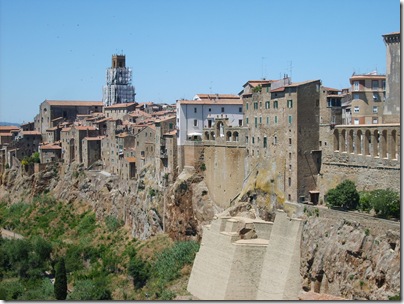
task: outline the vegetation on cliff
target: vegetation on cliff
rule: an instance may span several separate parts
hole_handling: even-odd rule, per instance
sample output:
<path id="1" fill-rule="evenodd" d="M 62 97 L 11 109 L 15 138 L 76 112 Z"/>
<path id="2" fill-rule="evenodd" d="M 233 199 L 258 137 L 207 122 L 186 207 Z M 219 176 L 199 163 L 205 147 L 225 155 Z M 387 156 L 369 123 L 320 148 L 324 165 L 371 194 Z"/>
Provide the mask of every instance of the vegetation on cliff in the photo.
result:
<path id="1" fill-rule="evenodd" d="M 186 284 L 194 257 L 199 247 L 196 242 L 174 242 L 167 235 L 161 234 L 146 241 L 140 241 L 132 238 L 129 230 L 122 222 L 112 216 L 106 217 L 104 221 L 97 221 L 95 213 L 89 210 L 87 205 L 78 202 L 72 203 L 64 203 L 56 201 L 49 195 L 44 194 L 36 197 L 30 204 L 24 202 L 8 205 L 4 202 L 0 203 L 0 226 L 24 235 L 24 239 L 0 239 L 0 299 L 9 300 L 55 300 L 53 281 L 57 261 L 64 257 L 68 289 L 67 300 L 123 300 L 172 299 L 178 296 L 189 296 L 186 290 Z"/>
<path id="2" fill-rule="evenodd" d="M 347 210 L 359 210 L 365 212 L 373 212 L 378 217 L 389 219 L 391 218 L 400 219 L 400 194 L 391 189 L 378 189 L 371 191 L 363 191 L 359 193 L 356 189 L 355 183 L 349 180 L 345 180 L 334 188 L 329 190 L 327 194 L 327 204 L 333 208 L 341 208 Z"/>

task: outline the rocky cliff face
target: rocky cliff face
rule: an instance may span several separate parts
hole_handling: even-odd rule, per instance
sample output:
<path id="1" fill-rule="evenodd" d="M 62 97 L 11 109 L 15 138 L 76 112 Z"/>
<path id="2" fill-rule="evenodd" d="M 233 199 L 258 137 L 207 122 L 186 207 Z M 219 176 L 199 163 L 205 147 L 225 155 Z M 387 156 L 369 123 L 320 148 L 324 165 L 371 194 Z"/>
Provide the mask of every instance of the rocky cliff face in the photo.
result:
<path id="1" fill-rule="evenodd" d="M 200 234 L 202 224 L 208 223 L 213 217 L 214 213 L 217 208 L 209 198 L 208 191 L 202 177 L 195 171 L 184 172 L 173 185 L 166 185 L 162 182 L 157 181 L 154 166 L 148 166 L 141 171 L 139 180 L 122 181 L 117 177 L 102 171 L 87 171 L 80 165 L 73 163 L 69 165 L 49 166 L 46 170 L 30 175 L 25 174 L 23 170 L 16 169 L 6 170 L 0 181 L 0 199 L 12 203 L 23 201 L 29 202 L 33 197 L 41 193 L 50 192 L 56 199 L 71 203 L 77 200 L 87 203 L 96 213 L 97 217 L 100 221 L 109 215 L 123 220 L 132 230 L 133 237 L 140 239 L 145 239 L 164 231 L 174 239 L 197 239 Z"/>
<path id="2" fill-rule="evenodd" d="M 399 225 L 395 228 L 393 224 L 390 230 L 388 226 L 383 229 L 378 229 L 382 224 L 367 225 L 367 219 L 357 221 L 345 218 L 329 218 L 325 215 L 315 216 L 307 217 L 304 223 L 301 247 L 301 274 L 304 280 L 303 287 L 306 291 L 310 290 L 342 297 L 347 299 L 368 300 L 386 300 L 390 297 L 400 294 L 400 254 L 401 250 Z"/>

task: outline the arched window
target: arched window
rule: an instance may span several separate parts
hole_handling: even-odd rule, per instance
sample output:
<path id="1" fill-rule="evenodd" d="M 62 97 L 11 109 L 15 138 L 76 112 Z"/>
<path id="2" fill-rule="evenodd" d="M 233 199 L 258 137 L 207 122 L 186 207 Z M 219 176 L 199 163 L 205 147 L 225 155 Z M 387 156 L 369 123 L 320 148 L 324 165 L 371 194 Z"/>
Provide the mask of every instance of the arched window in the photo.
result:
<path id="1" fill-rule="evenodd" d="M 231 137 L 232 135 L 230 131 L 227 131 L 226 136 L 226 141 L 231 141 Z"/>
<path id="2" fill-rule="evenodd" d="M 235 142 L 239 141 L 239 135 L 237 131 L 236 130 L 233 134 L 233 141 L 237 141 Z"/>
<path id="3" fill-rule="evenodd" d="M 207 130 L 205 133 L 205 140 L 209 140 L 209 133 Z"/>
<path id="4" fill-rule="evenodd" d="M 278 107 L 278 102 L 276 99 L 273 104 L 274 104 L 274 108 L 277 109 Z"/>

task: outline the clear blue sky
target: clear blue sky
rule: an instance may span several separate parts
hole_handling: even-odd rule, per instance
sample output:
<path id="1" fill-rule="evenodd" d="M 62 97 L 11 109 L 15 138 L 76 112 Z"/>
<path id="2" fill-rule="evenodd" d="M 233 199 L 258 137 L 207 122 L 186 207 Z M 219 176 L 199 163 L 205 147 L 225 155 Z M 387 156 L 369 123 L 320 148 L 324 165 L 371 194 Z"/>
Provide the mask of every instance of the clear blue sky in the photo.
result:
<path id="1" fill-rule="evenodd" d="M 124 52 L 127 65 L 133 69 L 133 80 L 136 90 L 138 102 L 150 101 L 172 103 L 181 98 L 189 99 L 198 93 L 238 93 L 246 81 L 259 78 L 277 79 L 284 74 L 290 74 L 295 82 L 321 78 L 323 85 L 340 89 L 349 86 L 349 79 L 353 72 L 364 73 L 376 70 L 384 75 L 386 63 L 386 50 L 381 35 L 393 32 L 400 31 L 400 2 L 396 0 L 281 0 L 121 0 L 117 1 L 107 0 L 0 0 L 0 121 L 16 122 L 31 121 L 38 112 L 39 104 L 46 99 L 67 100 L 101 100 L 106 68 L 110 67 L 112 54 Z"/>

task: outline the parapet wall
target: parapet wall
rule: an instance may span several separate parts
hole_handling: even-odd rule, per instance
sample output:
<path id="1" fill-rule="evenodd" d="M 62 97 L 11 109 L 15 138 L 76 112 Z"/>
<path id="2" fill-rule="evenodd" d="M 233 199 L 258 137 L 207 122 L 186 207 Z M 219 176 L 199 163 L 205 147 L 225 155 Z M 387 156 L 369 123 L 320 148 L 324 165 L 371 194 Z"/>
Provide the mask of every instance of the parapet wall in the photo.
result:
<path id="1" fill-rule="evenodd" d="M 278 211 L 274 223 L 264 221 L 238 217 L 224 217 L 213 220 L 211 224 L 203 227 L 203 236 L 200 249 L 196 256 L 188 285 L 188 291 L 201 300 L 267 300 L 296 299 L 301 288 L 300 271 L 300 250 L 301 220 L 289 219 L 284 211 Z"/>

